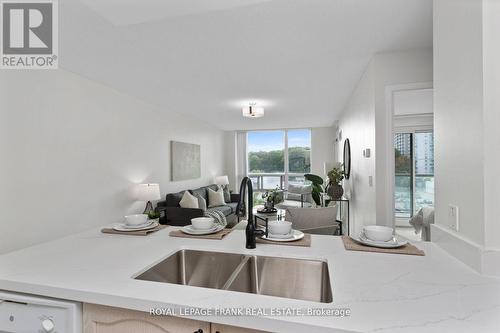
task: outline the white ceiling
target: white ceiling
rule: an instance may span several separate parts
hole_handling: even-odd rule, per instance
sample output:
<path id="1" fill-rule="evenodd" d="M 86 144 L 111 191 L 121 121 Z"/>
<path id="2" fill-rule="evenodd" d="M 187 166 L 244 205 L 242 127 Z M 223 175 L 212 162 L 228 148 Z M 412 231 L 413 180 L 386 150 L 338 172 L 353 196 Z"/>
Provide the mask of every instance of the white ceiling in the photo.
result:
<path id="1" fill-rule="evenodd" d="M 157 105 L 166 111 L 186 113 L 225 130 L 290 127 L 310 127 L 331 125 L 341 111 L 371 57 L 379 52 L 432 46 L 432 0 L 151 0 L 74 0 L 60 3 L 60 66 Z M 266 107 L 266 117 L 258 119 L 249 119 L 241 117 L 241 106 L 250 101 L 257 101 Z"/>
<path id="2" fill-rule="evenodd" d="M 262 3 L 271 0 L 162 0 L 80 0 L 85 4 L 111 22 L 116 25 L 128 25 L 141 23 L 179 16 L 194 14 L 204 13 Z"/>

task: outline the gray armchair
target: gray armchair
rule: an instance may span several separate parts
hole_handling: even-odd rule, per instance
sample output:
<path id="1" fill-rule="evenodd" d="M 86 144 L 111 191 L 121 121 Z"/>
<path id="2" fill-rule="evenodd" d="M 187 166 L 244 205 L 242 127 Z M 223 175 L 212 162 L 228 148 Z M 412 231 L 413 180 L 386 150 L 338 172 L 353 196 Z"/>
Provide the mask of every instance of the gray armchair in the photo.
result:
<path id="1" fill-rule="evenodd" d="M 286 209 L 290 207 L 313 207 L 312 190 L 312 185 L 299 185 L 289 184 L 288 189 L 284 191 L 285 193 L 285 199 L 274 207 L 281 209 Z"/>

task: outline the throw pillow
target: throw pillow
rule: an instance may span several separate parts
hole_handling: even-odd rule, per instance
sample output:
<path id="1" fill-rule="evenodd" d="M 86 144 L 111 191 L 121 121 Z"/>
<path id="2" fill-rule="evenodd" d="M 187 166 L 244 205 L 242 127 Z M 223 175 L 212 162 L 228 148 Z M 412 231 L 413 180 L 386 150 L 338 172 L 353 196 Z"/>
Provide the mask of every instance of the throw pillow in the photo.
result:
<path id="1" fill-rule="evenodd" d="M 225 203 L 230 203 L 231 201 L 231 197 L 229 189 L 229 186 L 227 185 L 221 188 L 223 189 Z"/>
<path id="2" fill-rule="evenodd" d="M 198 203 L 198 208 L 203 210 L 204 211 L 208 210 L 207 209 L 207 205 L 206 201 L 203 197 L 198 194 L 195 194 L 196 199 L 197 197 Z"/>
<path id="3" fill-rule="evenodd" d="M 225 205 L 224 197 L 224 193 L 222 189 L 215 191 L 209 188 L 208 189 L 208 206 L 209 208 L 214 207 L 221 206 Z"/>
<path id="4" fill-rule="evenodd" d="M 188 192 L 190 191 L 185 191 L 181 200 L 179 203 L 180 207 L 185 208 L 199 208 L 199 206 L 198 199 L 190 193 Z"/>

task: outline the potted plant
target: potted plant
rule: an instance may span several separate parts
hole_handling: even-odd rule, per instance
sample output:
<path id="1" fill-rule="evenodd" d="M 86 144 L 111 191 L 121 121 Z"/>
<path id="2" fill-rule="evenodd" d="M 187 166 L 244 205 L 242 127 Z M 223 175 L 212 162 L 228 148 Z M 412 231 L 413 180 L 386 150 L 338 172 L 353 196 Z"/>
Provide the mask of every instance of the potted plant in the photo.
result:
<path id="1" fill-rule="evenodd" d="M 283 199 L 283 195 L 282 191 L 278 188 L 275 189 L 266 191 L 262 196 L 263 199 L 265 199 L 264 207 L 265 207 L 263 211 L 268 212 L 275 212 L 276 210 L 274 207 L 274 205 L 282 201 Z"/>
<path id="2" fill-rule="evenodd" d="M 344 173 L 341 162 L 340 164 L 339 162 L 333 169 L 328 172 L 329 183 L 327 186 L 327 191 L 328 195 L 337 200 L 341 198 L 342 197 L 344 192 L 342 187 L 340 184 L 341 182 L 344 178 Z"/>
<path id="3" fill-rule="evenodd" d="M 312 186 L 312 191 L 311 195 L 317 206 L 321 206 L 321 193 L 324 192 L 323 186 L 324 182 L 323 178 L 317 175 L 313 174 L 305 174 L 304 177 L 306 180 L 311 182 Z"/>

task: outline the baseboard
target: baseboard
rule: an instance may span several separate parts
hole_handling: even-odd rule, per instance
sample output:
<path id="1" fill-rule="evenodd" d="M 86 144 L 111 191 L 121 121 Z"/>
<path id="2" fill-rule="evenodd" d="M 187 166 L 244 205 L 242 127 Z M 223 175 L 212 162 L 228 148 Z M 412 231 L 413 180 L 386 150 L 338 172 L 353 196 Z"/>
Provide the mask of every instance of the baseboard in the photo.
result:
<path id="1" fill-rule="evenodd" d="M 451 255 L 467 265 L 479 273 L 496 277 L 500 277 L 500 250 L 496 249 L 488 249 L 459 235 L 444 227 L 436 224 L 431 224 L 431 239 L 433 243 L 440 247 Z"/>
<path id="2" fill-rule="evenodd" d="M 482 261 L 482 274 L 491 276 L 500 277 L 500 250 L 486 250 L 483 252 Z"/>

